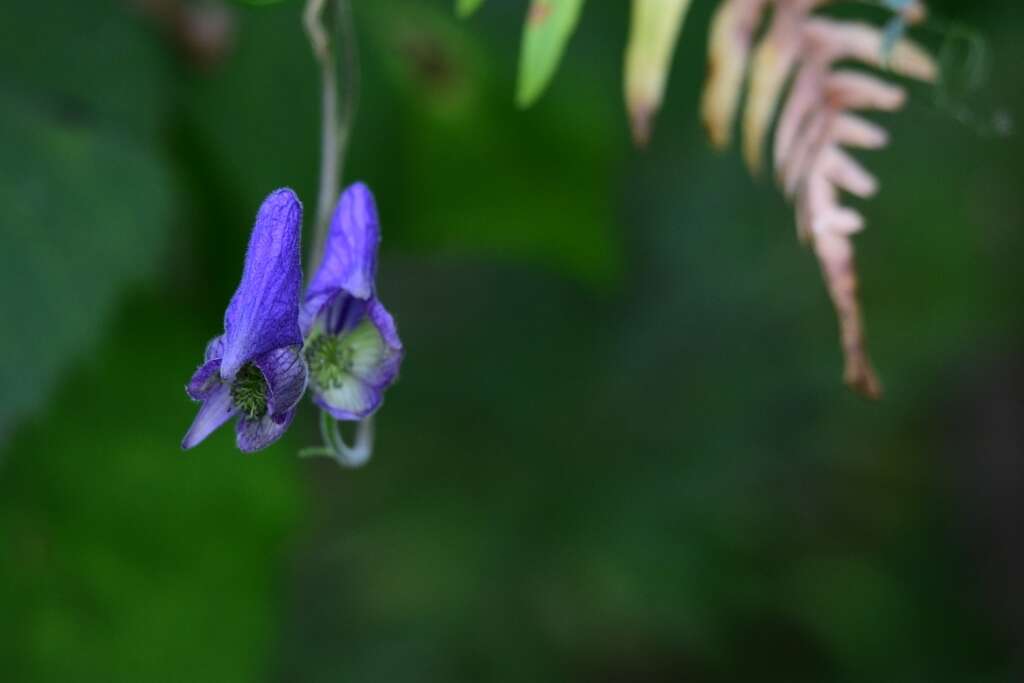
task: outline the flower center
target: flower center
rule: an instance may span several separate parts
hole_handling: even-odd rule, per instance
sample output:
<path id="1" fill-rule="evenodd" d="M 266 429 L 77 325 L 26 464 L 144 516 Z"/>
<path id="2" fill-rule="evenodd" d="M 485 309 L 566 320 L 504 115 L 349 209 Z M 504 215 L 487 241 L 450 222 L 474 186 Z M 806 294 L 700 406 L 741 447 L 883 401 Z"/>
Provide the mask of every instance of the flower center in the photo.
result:
<path id="1" fill-rule="evenodd" d="M 320 388 L 338 388 L 342 385 L 352 366 L 354 351 L 350 342 L 344 337 L 337 337 L 325 334 L 321 334 L 308 343 L 305 352 L 311 379 Z"/>
<path id="2" fill-rule="evenodd" d="M 247 363 L 240 369 L 231 386 L 231 396 L 234 403 L 244 415 L 251 419 L 257 419 L 263 417 L 267 411 L 267 399 L 268 387 L 262 372 L 253 364 Z"/>

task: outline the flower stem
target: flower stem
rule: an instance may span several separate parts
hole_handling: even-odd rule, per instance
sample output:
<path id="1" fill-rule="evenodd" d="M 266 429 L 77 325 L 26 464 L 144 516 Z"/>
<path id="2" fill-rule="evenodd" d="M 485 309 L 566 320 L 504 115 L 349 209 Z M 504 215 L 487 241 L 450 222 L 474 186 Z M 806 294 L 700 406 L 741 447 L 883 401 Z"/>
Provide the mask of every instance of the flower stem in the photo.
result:
<path id="1" fill-rule="evenodd" d="M 356 109 L 358 93 L 358 56 L 350 0 L 307 0 L 303 20 L 313 52 L 321 68 L 321 166 L 314 237 L 310 254 L 310 271 L 321 261 L 332 209 L 338 197 L 346 149 Z"/>
<path id="2" fill-rule="evenodd" d="M 357 423 L 356 430 L 355 443 L 351 447 L 346 444 L 340 430 L 339 423 L 330 416 L 326 411 L 322 411 L 320 421 L 321 436 L 326 445 L 321 447 L 313 447 L 302 449 L 299 453 L 299 457 L 327 457 L 336 461 L 340 466 L 348 468 L 359 468 L 371 458 L 373 447 L 374 433 L 373 416 L 368 417 Z"/>
<path id="3" fill-rule="evenodd" d="M 322 258 L 332 211 L 339 194 L 345 155 L 357 104 L 359 85 L 358 55 L 350 0 L 307 0 L 303 15 L 303 21 L 313 52 L 321 71 L 321 162 L 314 235 L 307 272 L 314 272 Z M 344 467 L 354 468 L 365 464 L 371 456 L 373 447 L 373 417 L 368 417 L 357 424 L 355 444 L 350 448 L 343 439 L 338 422 L 325 411 L 321 411 L 320 430 L 324 445 L 300 450 L 299 457 L 330 457 Z"/>

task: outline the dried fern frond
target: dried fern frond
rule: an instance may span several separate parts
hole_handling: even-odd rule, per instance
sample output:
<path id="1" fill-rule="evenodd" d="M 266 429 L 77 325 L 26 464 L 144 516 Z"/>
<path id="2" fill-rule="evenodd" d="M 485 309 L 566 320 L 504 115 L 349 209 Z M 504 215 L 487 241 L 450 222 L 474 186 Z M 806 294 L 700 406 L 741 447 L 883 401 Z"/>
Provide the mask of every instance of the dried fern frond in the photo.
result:
<path id="1" fill-rule="evenodd" d="M 645 145 L 650 137 L 653 117 L 661 105 L 674 48 L 687 13 L 691 0 L 633 0 L 630 25 L 630 33 L 625 56 L 624 79 L 624 94 L 634 140 L 640 146 Z"/>
<path id="2" fill-rule="evenodd" d="M 701 109 L 712 143 L 722 148 L 729 143 L 748 66 L 750 71 L 743 125 L 743 152 L 752 173 L 760 171 L 765 141 L 782 102 L 774 137 L 774 170 L 785 193 L 795 203 L 799 236 L 813 246 L 838 317 L 845 362 L 845 382 L 862 394 L 877 399 L 882 389 L 866 350 L 851 235 L 864 228 L 863 216 L 840 203 L 841 191 L 865 198 L 877 192 L 877 181 L 844 148 L 878 149 L 889 143 L 885 130 L 851 112 L 862 110 L 896 111 L 907 99 L 901 87 L 868 72 L 835 68 L 838 62 L 855 61 L 905 77 L 931 82 L 937 77 L 937 65 L 925 50 L 905 38 L 888 47 L 883 32 L 870 24 L 832 19 L 812 14 L 828 0 L 725 0 L 718 10 L 711 29 L 709 74 Z M 914 1 L 902 10 L 905 21 L 923 19 L 924 6 Z M 751 55 L 754 37 L 769 5 L 774 10 L 768 27 Z"/>
<path id="3" fill-rule="evenodd" d="M 840 0 L 721 0 L 710 27 L 708 75 L 701 103 L 701 116 L 712 144 L 720 149 L 729 146 L 745 84 L 747 94 L 742 123 L 744 158 L 752 174 L 759 174 L 773 122 L 773 164 L 775 175 L 787 198 L 794 203 L 799 238 L 813 247 L 838 316 L 845 367 L 845 382 L 867 397 L 878 398 L 882 390 L 866 349 L 851 236 L 864 228 L 863 215 L 839 202 L 843 192 L 864 198 L 876 194 L 879 183 L 846 149 L 877 149 L 889 144 L 886 130 L 854 113 L 863 110 L 895 111 L 905 105 L 905 89 L 872 72 L 837 68 L 838 63 L 857 62 L 890 75 L 934 83 L 939 68 L 928 52 L 903 37 L 906 27 L 926 18 L 923 0 L 883 0 L 894 15 L 884 30 L 869 24 L 830 18 L 814 13 L 825 5 L 840 4 Z M 650 138 L 654 118 L 662 102 L 674 50 L 692 0 L 632 0 L 630 35 L 624 59 L 624 93 L 634 139 L 641 146 Z M 585 0 L 530 0 L 520 61 L 519 102 L 524 107 L 536 100 L 552 78 L 577 22 Z M 463 14 L 473 11 L 483 0 L 455 0 Z"/>
<path id="4" fill-rule="evenodd" d="M 731 143 L 733 124 L 736 114 L 751 47 L 764 9 L 771 0 L 727 0 L 721 4 L 714 17 L 710 28 L 708 74 L 702 100 L 702 119 L 711 141 L 716 147 L 725 148 Z"/>

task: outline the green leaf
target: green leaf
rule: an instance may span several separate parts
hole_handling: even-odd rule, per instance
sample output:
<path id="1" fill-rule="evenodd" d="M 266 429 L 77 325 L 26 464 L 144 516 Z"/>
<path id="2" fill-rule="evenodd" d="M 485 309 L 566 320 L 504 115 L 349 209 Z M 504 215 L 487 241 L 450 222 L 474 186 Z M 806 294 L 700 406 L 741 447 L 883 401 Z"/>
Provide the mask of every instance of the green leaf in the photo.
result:
<path id="1" fill-rule="evenodd" d="M 19 361 L 0 368 L 0 400 L 0 442 L 19 418 L 40 407 L 64 370 L 83 359 L 103 333 L 103 325 L 122 287 L 147 275 L 161 254 L 172 190 L 166 160 L 154 152 L 164 133 L 174 87 L 173 54 L 138 13 L 127 12 L 121 0 L 61 4 L 60 21 L 54 21 L 53 5 L 27 0 L 4 2 L 5 39 L 0 42 L 0 63 L 8 65 L 0 87 L 0 199 L 5 207 L 0 217 L 4 246 L 0 256 L 1 319 L 18 322 L 0 337 L 0 352 Z M 38 27 L 46 26 L 46 40 L 39 40 Z"/>
<path id="2" fill-rule="evenodd" d="M 619 275 L 620 255 L 613 196 L 591 191 L 612 181 L 621 134 L 615 122 L 616 102 L 596 94 L 589 79 L 571 79 L 550 97 L 558 103 L 525 117 L 507 104 L 511 75 L 499 67 L 487 40 L 445 11 L 439 13 L 416 3 L 385 3 L 365 15 L 372 23 L 365 42 L 369 54 L 363 63 L 383 70 L 366 78 L 391 100 L 378 99 L 376 111 L 362 110 L 359 120 L 376 122 L 355 135 L 349 162 L 390 207 L 383 216 L 386 244 L 456 253 L 491 254 L 504 261 L 539 263 L 555 271 L 593 283 L 607 283 Z M 592 103 L 582 117 L 572 104 L 583 101 Z"/>
<path id="3" fill-rule="evenodd" d="M 54 5 L 33 0 L 6 0 L 3 4 L 3 38 L 0 42 L 0 63 L 5 65 L 0 84 L 0 98 L 6 93 L 46 104 L 65 115 L 82 121 L 102 123 L 155 146 L 159 141 L 175 90 L 170 84 L 180 71 L 174 63 L 174 54 L 143 13 L 127 11 L 123 0 L 100 0 L 60 3 L 59 20 L 55 20 Z M 0 164 L 12 162 L 9 154 L 2 154 Z M 40 27 L 45 27 L 45 38 L 39 35 Z"/>
<path id="4" fill-rule="evenodd" d="M 170 204 L 170 179 L 162 163 L 133 140 L 119 134 L 62 120 L 53 115 L 0 96 L 0 145 L 4 150 L 0 171 L 0 231 L 5 237 L 0 263 L 0 290 L 7 292 L 0 304 L 0 319 L 18 322 L 11 332 L 0 337 L 0 355 L 19 361 L 0 364 L 0 386 L 18 389 L 3 392 L 0 404 L 0 439 L 16 417 L 42 404 L 62 369 L 80 361 L 99 336 L 120 288 L 147 275 L 161 252 Z"/>
<path id="5" fill-rule="evenodd" d="M 521 107 L 528 107 L 540 96 L 552 78 L 578 21 L 584 0 L 532 0 L 525 24 L 520 57 L 517 103 Z"/>
<path id="6" fill-rule="evenodd" d="M 0 456 L 0 605 L 0 656 L 6 681 L 251 681 L 263 679 L 280 619 L 277 591 L 286 537 L 297 520 L 300 491 L 293 454 L 298 443 L 286 441 L 255 457 L 237 453 L 230 424 L 214 434 L 194 452 L 182 453 L 178 443 L 197 410 L 181 387 L 199 360 L 207 337 L 217 332 L 219 320 L 198 323 L 192 299 L 140 295 L 105 326 L 107 339 L 91 356 L 91 363 L 74 371 L 52 399 L 45 419 L 20 430 Z M 66 298 L 76 300 L 89 283 L 81 283 Z M 82 221 L 82 234 L 97 226 Z M 102 241 L 96 250 L 118 248 Z M 86 236 L 68 249 L 81 249 Z"/>
<path id="7" fill-rule="evenodd" d="M 456 11 L 459 17 L 464 18 L 468 17 L 474 13 L 483 4 L 483 0 L 456 0 Z"/>

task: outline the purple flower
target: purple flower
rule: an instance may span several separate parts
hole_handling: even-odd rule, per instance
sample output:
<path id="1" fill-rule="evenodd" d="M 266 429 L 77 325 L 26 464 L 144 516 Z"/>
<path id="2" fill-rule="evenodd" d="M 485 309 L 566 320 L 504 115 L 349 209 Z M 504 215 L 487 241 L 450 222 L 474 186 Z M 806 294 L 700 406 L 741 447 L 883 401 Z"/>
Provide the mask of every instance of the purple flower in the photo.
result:
<path id="1" fill-rule="evenodd" d="M 250 239 L 241 281 L 226 310 L 223 335 L 216 337 L 207 345 L 203 362 L 186 387 L 188 396 L 203 403 L 182 443 L 184 449 L 192 448 L 225 422 L 236 417 L 236 441 L 239 449 L 248 452 L 260 450 L 279 438 L 289 426 L 307 383 L 307 369 L 301 350 L 303 339 L 298 322 L 301 279 L 300 247 L 302 210 L 301 203 L 290 189 L 280 189 L 270 194 L 260 208 Z"/>
<path id="2" fill-rule="evenodd" d="M 305 353 L 315 403 L 338 420 L 361 420 L 372 414 L 381 404 L 384 390 L 396 379 L 403 354 L 402 346 L 392 317 L 376 297 L 374 284 L 380 238 L 379 222 L 373 195 L 363 183 L 355 183 L 343 193 L 333 215 L 322 262 L 307 288 L 300 316 L 300 324 L 305 340 Z"/>

